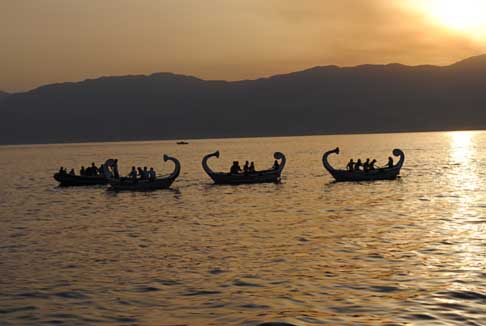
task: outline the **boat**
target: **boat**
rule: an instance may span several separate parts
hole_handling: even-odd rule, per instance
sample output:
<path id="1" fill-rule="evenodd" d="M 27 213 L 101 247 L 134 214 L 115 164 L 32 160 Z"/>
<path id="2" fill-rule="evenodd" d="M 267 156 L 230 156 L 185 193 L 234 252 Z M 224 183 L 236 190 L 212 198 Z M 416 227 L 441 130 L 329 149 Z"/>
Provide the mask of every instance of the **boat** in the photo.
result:
<path id="1" fill-rule="evenodd" d="M 338 170 L 333 168 L 328 161 L 329 155 L 334 154 L 339 154 L 339 148 L 333 149 L 335 150 L 328 151 L 323 154 L 322 161 L 325 168 L 334 178 L 337 182 L 355 181 L 353 182 L 365 181 L 388 180 L 393 180 L 397 178 L 404 163 L 405 156 L 402 150 L 398 149 L 393 150 L 393 155 L 399 157 L 399 161 L 392 167 L 379 168 L 374 170 L 364 171 L 358 171 Z"/>
<path id="2" fill-rule="evenodd" d="M 239 174 L 220 172 L 215 172 L 208 166 L 207 162 L 209 158 L 213 157 L 220 158 L 220 152 L 216 150 L 216 152 L 208 154 L 202 158 L 202 165 L 204 170 L 214 182 L 216 184 L 229 184 L 233 185 L 242 184 L 267 183 L 276 183 L 281 181 L 281 173 L 285 166 L 286 161 L 285 154 L 278 152 L 274 152 L 274 158 L 281 161 L 277 169 L 273 169 L 251 172 L 253 173 L 237 173 Z"/>
<path id="3" fill-rule="evenodd" d="M 179 160 L 164 154 L 163 159 L 165 161 L 172 161 L 175 165 L 173 172 L 171 174 L 159 177 L 152 180 L 142 180 L 138 179 L 134 180 L 126 177 L 116 178 L 113 176 L 118 174 L 118 169 L 117 160 L 111 159 L 107 160 L 104 166 L 105 168 L 105 174 L 107 177 L 110 185 L 109 190 L 120 191 L 149 191 L 169 188 L 175 180 L 180 175 L 181 166 Z"/>
<path id="4" fill-rule="evenodd" d="M 78 186 L 85 186 L 104 185 L 108 184 L 108 179 L 104 176 L 101 175 L 97 176 L 87 176 L 71 175 L 67 173 L 58 173 L 60 172 L 54 174 L 54 179 L 59 182 L 59 186 L 63 187 Z"/>
<path id="5" fill-rule="evenodd" d="M 189 144 L 189 142 L 183 141 L 179 141 L 175 144 L 180 145 L 185 145 Z"/>

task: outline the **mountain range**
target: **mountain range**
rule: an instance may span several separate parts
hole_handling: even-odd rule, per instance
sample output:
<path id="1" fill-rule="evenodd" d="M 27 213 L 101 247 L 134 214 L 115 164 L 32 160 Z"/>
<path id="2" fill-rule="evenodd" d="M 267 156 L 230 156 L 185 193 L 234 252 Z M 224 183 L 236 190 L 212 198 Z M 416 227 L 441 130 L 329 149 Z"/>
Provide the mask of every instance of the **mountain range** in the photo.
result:
<path id="1" fill-rule="evenodd" d="M 448 66 L 407 66 L 399 64 L 377 65 L 362 65 L 354 67 L 322 66 L 292 73 L 257 79 L 231 82 L 199 79 L 195 77 L 166 73 L 91 79 L 83 81 L 46 85 L 27 92 L 10 94 L 0 92 L 0 144 L 100 141 L 262 136 L 419 131 L 486 129 L 486 54 L 464 60 Z"/>

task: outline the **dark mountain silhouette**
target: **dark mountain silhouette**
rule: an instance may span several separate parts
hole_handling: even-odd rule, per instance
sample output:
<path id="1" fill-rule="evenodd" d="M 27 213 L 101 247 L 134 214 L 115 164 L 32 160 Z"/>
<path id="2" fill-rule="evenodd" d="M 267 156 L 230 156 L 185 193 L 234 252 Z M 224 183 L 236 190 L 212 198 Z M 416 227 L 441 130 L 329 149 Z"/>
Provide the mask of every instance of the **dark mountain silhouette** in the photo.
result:
<path id="1" fill-rule="evenodd" d="M 380 65 L 366 65 L 342 68 L 336 66 L 316 67 L 303 71 L 254 80 L 232 82 L 203 80 L 193 77 L 164 73 L 146 76 L 105 77 L 81 82 L 47 85 L 25 93 L 12 94 L 0 101 L 0 143 L 28 143 L 94 141 L 255 136 L 377 132 L 486 129 L 486 55 L 471 58 L 446 67 L 428 66 L 406 66 L 398 64 Z"/>

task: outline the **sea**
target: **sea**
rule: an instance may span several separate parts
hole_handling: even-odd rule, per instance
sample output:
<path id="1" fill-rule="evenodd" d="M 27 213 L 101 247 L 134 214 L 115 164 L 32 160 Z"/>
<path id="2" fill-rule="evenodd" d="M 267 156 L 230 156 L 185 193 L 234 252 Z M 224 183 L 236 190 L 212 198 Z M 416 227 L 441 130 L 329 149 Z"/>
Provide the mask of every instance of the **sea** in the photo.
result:
<path id="1" fill-rule="evenodd" d="M 11 146 L 0 146 L 0 325 L 155 325 L 160 326 L 207 325 L 289 326 L 336 325 L 486 325 L 486 131 L 413 133 L 193 140 L 187 145 L 177 145 L 175 141 L 126 142 Z M 159 175 L 172 172 L 173 163 L 162 161 L 163 153 L 179 158 L 183 170 L 170 189 L 147 192 L 110 192 L 103 186 L 71 188 L 59 188 L 52 175 L 62 166 L 75 169 L 112 158 L 118 158 L 120 173 L 127 174 L 131 166 L 154 167 Z M 349 159 L 377 159 L 379 165 L 385 165 L 394 148 L 401 148 L 407 156 L 399 180 L 355 183 L 335 183 L 322 164 L 322 153 L 340 146 L 340 154 L 329 157 L 332 165 L 343 168 Z M 233 161 L 254 161 L 257 169 L 271 168 L 275 151 L 283 152 L 288 160 L 280 183 L 234 186 L 214 185 L 201 167 L 202 156 L 220 150 L 220 158 L 211 157 L 209 164 L 216 171 L 228 171 Z"/>

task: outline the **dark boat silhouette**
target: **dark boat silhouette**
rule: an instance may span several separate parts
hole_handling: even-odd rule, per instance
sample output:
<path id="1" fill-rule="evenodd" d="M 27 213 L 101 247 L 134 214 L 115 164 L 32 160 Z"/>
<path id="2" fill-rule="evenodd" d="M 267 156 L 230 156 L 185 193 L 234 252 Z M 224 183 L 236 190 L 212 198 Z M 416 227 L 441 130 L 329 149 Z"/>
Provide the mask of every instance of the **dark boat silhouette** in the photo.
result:
<path id="1" fill-rule="evenodd" d="M 165 161 L 173 161 L 175 165 L 172 173 L 165 176 L 158 177 L 152 180 L 139 180 L 141 179 L 134 180 L 130 178 L 123 177 L 119 178 L 115 178 L 114 175 L 118 175 L 118 170 L 117 161 L 112 159 L 107 160 L 104 166 L 105 168 L 105 174 L 107 177 L 110 185 L 109 189 L 116 191 L 148 191 L 169 188 L 175 180 L 180 175 L 181 166 L 179 160 L 164 154 L 163 159 Z"/>
<path id="2" fill-rule="evenodd" d="M 373 170 L 365 171 L 358 171 L 338 170 L 333 168 L 328 161 L 328 156 L 332 154 L 339 154 L 339 148 L 329 151 L 325 152 L 322 158 L 323 164 L 326 170 L 333 176 L 335 180 L 340 182 L 351 181 L 357 182 L 360 181 L 392 180 L 396 179 L 399 174 L 405 159 L 405 156 L 402 150 L 398 149 L 393 149 L 393 156 L 400 156 L 398 163 L 391 167 L 381 168 Z"/>
<path id="3" fill-rule="evenodd" d="M 175 144 L 181 145 L 185 145 L 189 144 L 189 142 L 183 141 L 179 141 Z"/>
<path id="4" fill-rule="evenodd" d="M 252 172 L 253 173 L 239 173 L 237 174 L 221 172 L 215 172 L 207 165 L 208 158 L 215 157 L 219 158 L 220 154 L 219 151 L 203 156 L 202 165 L 204 170 L 216 184 L 231 184 L 235 185 L 240 184 L 267 183 L 275 183 L 280 181 L 281 177 L 281 173 L 285 166 L 286 161 L 285 154 L 278 152 L 274 153 L 274 158 L 281 161 L 278 168 Z"/>
<path id="5" fill-rule="evenodd" d="M 54 179 L 59 182 L 59 185 L 63 187 L 76 186 L 85 186 L 104 185 L 108 184 L 108 179 L 104 176 L 86 176 L 72 175 L 65 173 L 58 173 L 60 172 L 54 174 Z"/>

